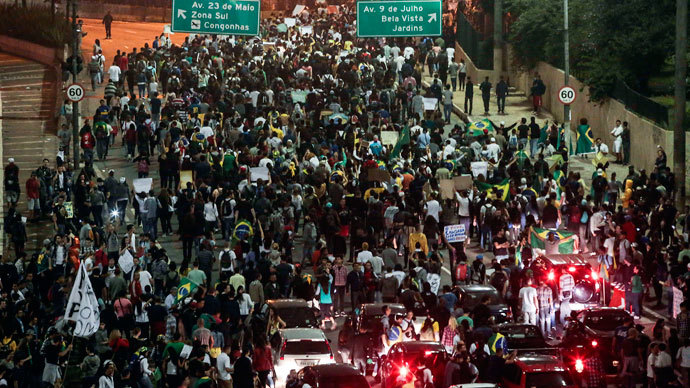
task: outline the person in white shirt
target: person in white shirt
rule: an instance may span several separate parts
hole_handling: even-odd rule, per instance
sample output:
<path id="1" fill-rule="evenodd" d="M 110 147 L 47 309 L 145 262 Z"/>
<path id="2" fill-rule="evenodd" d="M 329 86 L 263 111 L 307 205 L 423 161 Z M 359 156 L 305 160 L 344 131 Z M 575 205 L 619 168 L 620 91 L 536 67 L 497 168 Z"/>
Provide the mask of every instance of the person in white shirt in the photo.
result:
<path id="1" fill-rule="evenodd" d="M 609 152 L 609 148 L 606 144 L 602 142 L 601 138 L 596 138 L 594 146 L 594 151 L 597 155 L 600 151 L 605 157 Z"/>
<path id="2" fill-rule="evenodd" d="M 121 71 L 120 67 L 114 63 L 109 67 L 108 71 L 109 79 L 113 81 L 116 85 L 118 85 L 120 81 Z"/>
<path id="3" fill-rule="evenodd" d="M 683 381 L 682 387 L 683 386 L 687 387 L 690 386 L 690 339 L 686 338 L 683 342 L 683 346 L 679 348 L 677 352 L 676 359 L 679 364 Z"/>
<path id="4" fill-rule="evenodd" d="M 166 307 L 168 311 L 169 312 L 174 304 L 175 304 L 177 297 L 177 288 L 175 287 L 170 287 L 169 293 L 166 297 L 164 302 Z"/>
<path id="5" fill-rule="evenodd" d="M 218 223 L 219 211 L 218 213 L 217 205 L 212 201 L 210 200 L 204 204 L 204 218 L 206 222 L 206 227 L 207 231 L 212 231 L 219 226 Z"/>
<path id="6" fill-rule="evenodd" d="M 656 358 L 653 365 L 654 366 L 655 382 L 656 386 L 660 387 L 664 387 L 668 386 L 668 383 L 675 379 L 675 376 L 673 368 L 672 359 L 670 355 L 667 351 L 667 345 L 664 343 L 659 343 L 653 350 L 656 354 Z"/>
<path id="7" fill-rule="evenodd" d="M 441 206 L 438 200 L 437 199 L 437 195 L 433 194 L 432 193 L 432 198 L 430 201 L 426 202 L 425 207 L 426 214 L 427 216 L 431 216 L 437 221 L 435 222 L 440 222 L 440 218 L 439 218 L 441 210 Z"/>
<path id="8" fill-rule="evenodd" d="M 232 349 L 230 344 L 226 344 L 222 351 L 216 359 L 216 367 L 219 373 L 218 380 L 220 388 L 232 388 L 232 380 L 231 376 L 234 371 L 233 363 L 232 365 L 229 355 Z"/>
<path id="9" fill-rule="evenodd" d="M 490 140 L 490 144 L 487 145 L 488 157 L 488 159 L 494 161 L 492 162 L 496 163 L 499 161 L 501 150 L 500 145 L 496 144 L 496 140 L 493 136 Z"/>
<path id="10" fill-rule="evenodd" d="M 521 302 L 521 307 L 523 318 L 524 323 L 533 325 L 537 325 L 536 318 L 538 310 L 538 305 L 537 294 L 536 290 L 532 285 L 533 282 L 532 279 L 528 279 L 527 284 L 519 290 L 519 298 Z"/>
<path id="11" fill-rule="evenodd" d="M 622 163 L 622 140 L 623 128 L 620 120 L 616 120 L 616 126 L 612 129 L 610 133 L 614 140 L 613 143 L 614 154 L 616 155 L 616 163 Z"/>
<path id="12" fill-rule="evenodd" d="M 365 263 L 369 262 L 373 257 L 373 255 L 371 251 L 369 251 L 369 245 L 366 241 L 362 245 L 362 249 L 357 255 L 356 262 L 361 264 L 362 266 L 362 270 L 363 272 L 363 267 Z"/>
<path id="13" fill-rule="evenodd" d="M 104 375 L 99 378 L 98 383 L 98 388 L 115 388 L 114 380 L 113 376 L 115 368 L 114 363 L 108 359 L 105 363 L 105 368 Z"/>
<path id="14" fill-rule="evenodd" d="M 149 271 L 145 270 L 140 270 L 138 271 L 139 275 L 139 281 L 141 285 L 142 291 L 145 291 L 146 286 L 150 286 L 151 293 L 153 293 L 153 283 L 151 282 L 152 278 L 152 276 Z"/>
<path id="15" fill-rule="evenodd" d="M 443 151 L 442 158 L 445 160 L 449 158 L 455 151 L 455 146 L 452 144 L 451 139 L 446 139 L 446 144 Z"/>

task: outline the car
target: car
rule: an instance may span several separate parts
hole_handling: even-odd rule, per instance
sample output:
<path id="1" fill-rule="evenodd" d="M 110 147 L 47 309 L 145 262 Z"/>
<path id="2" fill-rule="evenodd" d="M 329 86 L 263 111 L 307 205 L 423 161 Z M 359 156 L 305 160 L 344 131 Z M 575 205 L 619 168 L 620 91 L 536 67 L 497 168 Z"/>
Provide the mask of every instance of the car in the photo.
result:
<path id="1" fill-rule="evenodd" d="M 557 355 L 557 350 L 549 345 L 545 340 L 539 328 L 535 325 L 516 323 L 506 323 L 498 326 L 499 333 L 505 337 L 508 351 L 517 350 L 519 354 L 527 351 L 542 350 L 547 353 Z"/>
<path id="2" fill-rule="evenodd" d="M 338 363 L 339 364 L 332 364 L 309 366 L 302 369 L 298 372 L 298 376 L 299 382 L 298 387 L 303 387 L 306 383 L 313 388 L 371 388 L 366 378 L 358 369 L 351 365 Z"/>
<path id="3" fill-rule="evenodd" d="M 373 374 L 380 362 L 380 356 L 383 349 L 381 338 L 383 331 L 381 320 L 384 314 L 383 307 L 388 306 L 391 310 L 391 316 L 406 314 L 406 308 L 401 304 L 368 303 L 360 305 L 358 313 L 349 318 L 352 320 L 351 328 L 352 332 L 351 339 L 351 362 L 361 370 L 366 375 Z"/>
<path id="4" fill-rule="evenodd" d="M 545 283 L 552 287 L 555 296 L 554 299 L 558 301 L 559 289 L 559 280 L 562 273 L 570 273 L 573 277 L 575 285 L 572 294 L 570 305 L 571 311 L 579 311 L 586 308 L 597 307 L 600 305 L 600 290 L 601 286 L 598 272 L 594 270 L 584 255 L 580 254 L 556 254 L 546 256 L 542 255 L 537 257 L 531 262 L 529 267 L 532 271 L 537 284 Z"/>
<path id="5" fill-rule="evenodd" d="M 304 299 L 272 299 L 266 301 L 267 304 L 272 311 L 285 322 L 287 328 L 317 328 L 321 325 L 318 319 L 317 320 L 318 309 L 311 308 Z"/>
<path id="6" fill-rule="evenodd" d="M 445 348 L 440 343 L 431 341 L 413 341 L 409 342 L 400 342 L 393 345 L 389 350 L 387 355 L 381 364 L 381 388 L 399 388 L 407 384 L 411 381 L 412 375 L 417 368 L 423 362 L 430 363 L 432 372 L 435 377 L 437 383 L 441 383 L 441 379 L 435 376 L 444 376 L 445 368 L 448 358 Z"/>
<path id="7" fill-rule="evenodd" d="M 503 388 L 556 388 L 577 387 L 568 369 L 559 356 L 541 354 L 537 353 L 525 353 L 517 356 L 513 363 L 506 363 L 503 370 L 502 385 Z"/>
<path id="8" fill-rule="evenodd" d="M 497 324 L 510 321 L 512 318 L 512 313 L 509 307 L 504 302 L 495 287 L 488 285 L 461 285 L 457 287 L 458 295 L 463 311 L 472 311 L 481 301 L 484 296 L 490 296 L 490 301 L 488 307 Z"/>
<path id="9" fill-rule="evenodd" d="M 318 365 L 335 363 L 334 356 L 329 341 L 322 330 L 311 328 L 290 328 L 281 330 L 282 344 L 275 365 L 276 374 L 279 381 L 284 381 L 292 369 L 297 370 L 304 367 Z"/>
<path id="10" fill-rule="evenodd" d="M 600 355 L 606 372 L 610 374 L 617 373 L 618 361 L 618 355 L 613 354 L 612 347 L 613 339 L 615 335 L 615 330 L 629 320 L 633 321 L 633 316 L 623 309 L 610 307 L 597 307 L 583 310 L 575 314 L 575 320 L 584 325 L 587 341 L 592 342 L 596 341 L 600 351 Z"/>

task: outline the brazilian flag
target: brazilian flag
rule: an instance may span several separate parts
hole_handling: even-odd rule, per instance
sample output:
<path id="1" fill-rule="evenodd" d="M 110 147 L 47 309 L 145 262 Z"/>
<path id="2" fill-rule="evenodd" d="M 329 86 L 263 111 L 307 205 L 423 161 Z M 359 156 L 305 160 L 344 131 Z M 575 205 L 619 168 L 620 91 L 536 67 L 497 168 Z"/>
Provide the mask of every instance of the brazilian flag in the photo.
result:
<path id="1" fill-rule="evenodd" d="M 243 219 L 238 222 L 235 227 L 233 234 L 233 239 L 240 241 L 246 240 L 253 236 L 253 227 L 249 221 Z"/>
<path id="2" fill-rule="evenodd" d="M 473 136 L 480 136 L 485 134 L 485 130 L 489 132 L 494 131 L 494 127 L 489 119 L 484 119 L 471 123 L 467 126 L 468 135 Z"/>
<path id="3" fill-rule="evenodd" d="M 558 249 L 560 254 L 570 254 L 574 252 L 575 248 L 575 233 L 561 230 L 544 229 L 540 228 L 530 227 L 530 243 L 532 248 L 543 249 L 545 248 L 544 240 L 547 240 L 549 233 L 555 233 L 555 239 L 559 242 Z"/>
<path id="4" fill-rule="evenodd" d="M 529 157 L 525 152 L 524 150 L 521 150 L 517 152 L 515 156 L 517 163 L 520 169 L 524 168 L 524 162 L 529 159 Z"/>
<path id="5" fill-rule="evenodd" d="M 510 179 L 506 179 L 501 182 L 493 185 L 485 182 L 475 181 L 474 183 L 477 188 L 481 191 L 487 192 L 487 197 L 491 199 L 500 199 L 505 201 L 509 198 L 510 183 Z"/>
<path id="6" fill-rule="evenodd" d="M 186 278 L 182 278 L 178 287 L 177 294 L 176 303 L 177 303 L 187 297 L 192 295 L 192 293 L 198 286 L 197 284 Z"/>
<path id="7" fill-rule="evenodd" d="M 402 131 L 394 147 L 389 156 L 389 161 L 399 157 L 403 146 L 410 144 L 410 130 L 408 126 L 405 126 Z"/>

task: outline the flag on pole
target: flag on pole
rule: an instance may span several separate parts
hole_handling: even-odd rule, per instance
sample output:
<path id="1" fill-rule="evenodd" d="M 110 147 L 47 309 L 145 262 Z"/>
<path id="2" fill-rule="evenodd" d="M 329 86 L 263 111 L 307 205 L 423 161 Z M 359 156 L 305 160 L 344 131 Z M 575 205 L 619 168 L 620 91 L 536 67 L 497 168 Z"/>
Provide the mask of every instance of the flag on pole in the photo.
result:
<path id="1" fill-rule="evenodd" d="M 410 144 L 410 131 L 409 126 L 405 126 L 402 131 L 393 149 L 390 154 L 389 159 L 390 160 L 394 159 L 399 157 L 403 146 Z"/>
<path id="2" fill-rule="evenodd" d="M 181 279 L 178 287 L 177 294 L 176 303 L 191 295 L 194 290 L 199 286 L 186 277 Z"/>
<path id="3" fill-rule="evenodd" d="M 74 321 L 76 324 L 73 333 L 74 336 L 83 337 L 88 337 L 94 334 L 98 330 L 100 322 L 100 318 L 99 305 L 84 264 L 81 264 L 69 297 L 64 318 L 66 320 Z"/>

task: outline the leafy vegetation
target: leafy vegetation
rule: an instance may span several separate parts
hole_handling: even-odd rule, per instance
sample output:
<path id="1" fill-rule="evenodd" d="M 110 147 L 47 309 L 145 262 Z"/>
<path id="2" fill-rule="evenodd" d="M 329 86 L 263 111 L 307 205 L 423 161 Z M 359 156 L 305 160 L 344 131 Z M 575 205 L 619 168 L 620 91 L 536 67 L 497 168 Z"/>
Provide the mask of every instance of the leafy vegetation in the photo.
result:
<path id="1" fill-rule="evenodd" d="M 30 5 L 26 7 L 18 6 L 7 4 L 0 4 L 0 34 L 27 41 L 48 47 L 61 48 L 71 40 L 71 27 L 62 14 L 52 15 L 50 6 L 36 5 Z"/>
<path id="2" fill-rule="evenodd" d="M 652 2 L 648 0 L 576 0 L 569 3 L 569 20 L 571 73 L 590 86 L 592 100 L 598 101 L 607 98 L 613 89 L 616 78 L 620 78 L 637 91 L 647 95 L 650 79 L 660 72 L 665 62 L 674 52 L 675 0 L 659 0 Z M 515 50 L 514 63 L 520 68 L 531 68 L 537 61 L 544 61 L 563 68 L 563 0 L 506 0 L 506 9 L 515 21 L 510 27 L 509 40 Z"/>

